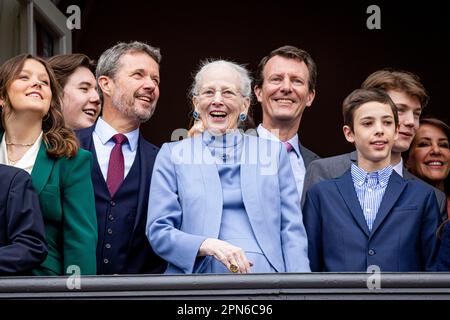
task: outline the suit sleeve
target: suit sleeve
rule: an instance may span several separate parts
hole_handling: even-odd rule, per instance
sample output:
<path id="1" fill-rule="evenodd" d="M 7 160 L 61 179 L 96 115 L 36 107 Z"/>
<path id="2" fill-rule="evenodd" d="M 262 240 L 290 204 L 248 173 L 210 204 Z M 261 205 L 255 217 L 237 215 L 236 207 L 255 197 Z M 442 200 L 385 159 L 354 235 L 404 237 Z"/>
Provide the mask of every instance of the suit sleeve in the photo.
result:
<path id="1" fill-rule="evenodd" d="M 447 205 L 447 199 L 445 193 L 441 192 L 442 191 L 435 189 L 437 190 L 434 190 L 435 195 L 438 202 L 439 212 L 440 210 L 441 216 L 441 220 L 442 222 L 446 220 L 448 218 Z"/>
<path id="2" fill-rule="evenodd" d="M 444 228 L 441 239 L 441 245 L 439 250 L 437 267 L 437 271 L 446 271 L 446 272 L 450 271 L 450 222 L 446 222 L 444 226 Z"/>
<path id="3" fill-rule="evenodd" d="M 176 172 L 175 167 L 171 158 L 171 150 L 168 144 L 164 144 L 158 154 L 155 163 L 152 178 L 149 196 L 149 202 L 147 219 L 146 234 L 154 251 L 165 260 L 179 268 L 185 273 L 192 273 L 196 271 L 200 263 L 206 259 L 196 257 L 200 246 L 206 237 L 189 234 L 180 230 L 183 217 L 183 212 L 180 202 Z"/>
<path id="4" fill-rule="evenodd" d="M 324 167 L 324 163 L 322 159 L 317 159 L 319 160 L 312 161 L 309 165 L 306 171 L 305 176 L 303 189 L 301 203 L 302 207 L 304 206 L 305 202 L 306 193 L 312 186 L 321 181 L 326 179 L 330 179 L 331 177 L 328 172 Z"/>
<path id="5" fill-rule="evenodd" d="M 286 272 L 310 272 L 308 256 L 308 243 L 305 228 L 303 224 L 302 213 L 300 206 L 298 193 L 294 177 L 288 155 L 284 147 L 281 147 L 279 166 L 279 176 L 281 212 L 281 242 Z"/>
<path id="6" fill-rule="evenodd" d="M 438 227 L 440 220 L 440 214 L 437 202 L 434 191 L 430 191 L 428 196 L 426 205 L 422 221 L 421 239 L 422 247 L 422 259 L 424 267 L 424 271 L 436 271 L 437 256 L 439 247 L 436 235 L 436 231 Z"/>
<path id="7" fill-rule="evenodd" d="M 0 274 L 4 275 L 18 273 L 26 273 L 39 266 L 47 256 L 47 244 L 45 238 L 44 224 L 38 197 L 32 185 L 30 176 L 25 171 L 19 171 L 12 179 L 9 190 L 2 190 L 2 192 L 8 191 L 7 203 L 5 204 L 6 214 L 7 245 L 0 247 Z"/>
<path id="8" fill-rule="evenodd" d="M 308 238 L 308 252 L 311 269 L 312 272 L 322 272 L 323 270 L 322 230 L 321 223 L 322 225 L 321 218 L 319 212 L 318 205 L 317 188 L 314 188 L 309 191 L 306 194 L 305 204 L 303 208 L 303 218 Z"/>
<path id="9" fill-rule="evenodd" d="M 82 149 L 79 149 L 77 156 L 67 161 L 63 175 L 62 204 L 63 216 L 64 270 L 64 274 L 68 273 L 67 268 L 72 265 L 79 266 L 81 275 L 92 275 L 96 274 L 96 250 L 98 234 L 94 192 L 91 178 L 92 160 L 91 154 Z"/>

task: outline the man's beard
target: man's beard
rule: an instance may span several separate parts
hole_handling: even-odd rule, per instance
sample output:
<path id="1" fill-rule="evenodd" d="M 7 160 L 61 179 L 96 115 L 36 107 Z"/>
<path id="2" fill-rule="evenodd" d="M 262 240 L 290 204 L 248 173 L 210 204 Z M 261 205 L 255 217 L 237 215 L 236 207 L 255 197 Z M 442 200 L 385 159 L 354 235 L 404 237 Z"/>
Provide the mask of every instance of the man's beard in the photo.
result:
<path id="1" fill-rule="evenodd" d="M 149 120 L 153 114 L 155 109 L 154 102 L 152 104 L 150 108 L 146 109 L 139 108 L 134 104 L 136 97 L 132 96 L 118 92 L 118 95 L 113 95 L 112 100 L 112 104 L 122 113 L 128 117 L 133 118 L 139 123 L 143 123 Z"/>

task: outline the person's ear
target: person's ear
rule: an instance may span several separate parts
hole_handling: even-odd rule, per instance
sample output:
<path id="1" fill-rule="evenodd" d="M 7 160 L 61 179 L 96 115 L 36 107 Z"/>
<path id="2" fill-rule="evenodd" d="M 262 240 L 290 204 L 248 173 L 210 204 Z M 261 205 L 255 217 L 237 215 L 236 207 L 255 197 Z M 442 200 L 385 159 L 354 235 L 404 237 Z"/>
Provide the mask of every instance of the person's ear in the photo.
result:
<path id="1" fill-rule="evenodd" d="M 248 115 L 248 113 L 250 105 L 250 99 L 249 97 L 245 97 L 244 99 L 244 103 L 242 109 L 242 111 L 241 112 L 247 115 Z"/>
<path id="2" fill-rule="evenodd" d="M 103 94 L 104 95 L 108 96 L 112 96 L 112 95 L 114 88 L 114 83 L 112 79 L 106 76 L 100 76 L 98 79 L 98 85 Z"/>
<path id="3" fill-rule="evenodd" d="M 352 130 L 348 125 L 344 125 L 343 128 L 343 132 L 345 137 L 348 142 L 353 143 L 355 142 L 354 134 Z"/>
<path id="4" fill-rule="evenodd" d="M 306 107 L 310 107 L 312 104 L 315 97 L 315 92 L 316 94 L 315 90 L 311 90 L 313 91 L 309 91 L 308 94 L 306 103 Z"/>
<path id="5" fill-rule="evenodd" d="M 194 95 L 192 98 L 192 103 L 194 107 L 195 110 L 197 110 L 198 102 L 198 97 Z"/>
<path id="6" fill-rule="evenodd" d="M 262 91 L 261 87 L 260 87 L 256 85 L 254 87 L 254 92 L 258 102 L 261 103 L 262 101 Z"/>

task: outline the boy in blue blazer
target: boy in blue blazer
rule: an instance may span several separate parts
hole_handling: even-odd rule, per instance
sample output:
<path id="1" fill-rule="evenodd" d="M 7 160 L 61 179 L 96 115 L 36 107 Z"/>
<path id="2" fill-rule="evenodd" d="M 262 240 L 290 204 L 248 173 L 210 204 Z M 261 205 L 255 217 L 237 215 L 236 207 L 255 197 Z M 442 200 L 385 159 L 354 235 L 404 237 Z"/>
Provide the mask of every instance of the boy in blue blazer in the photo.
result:
<path id="1" fill-rule="evenodd" d="M 398 117 L 395 105 L 385 92 L 377 89 L 359 89 L 352 92 L 343 102 L 344 132 L 346 140 L 356 145 L 358 163 L 353 163 L 350 169 L 341 176 L 335 179 L 323 181 L 313 186 L 307 193 L 303 212 L 304 222 L 308 237 L 308 248 L 311 270 L 317 272 L 366 272 L 369 266 L 378 266 L 382 272 L 399 272 L 434 271 L 436 267 L 437 246 L 435 233 L 439 223 L 439 209 L 432 188 L 421 181 L 404 179 L 395 172 L 390 164 L 391 149 L 398 135 Z"/>

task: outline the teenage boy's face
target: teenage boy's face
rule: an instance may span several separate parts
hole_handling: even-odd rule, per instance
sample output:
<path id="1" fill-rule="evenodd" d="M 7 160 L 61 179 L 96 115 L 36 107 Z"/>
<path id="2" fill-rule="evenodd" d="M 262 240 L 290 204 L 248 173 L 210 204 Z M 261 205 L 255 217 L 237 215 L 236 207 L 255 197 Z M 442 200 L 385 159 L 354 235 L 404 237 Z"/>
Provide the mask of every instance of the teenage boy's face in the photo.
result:
<path id="1" fill-rule="evenodd" d="M 354 122 L 353 132 L 347 125 L 343 129 L 347 141 L 354 143 L 358 153 L 358 157 L 372 163 L 383 163 L 382 167 L 390 163 L 390 156 L 391 150 L 398 136 L 398 131 L 395 125 L 393 113 L 389 105 L 377 102 L 367 102 L 356 109 L 353 116 Z"/>
<path id="2" fill-rule="evenodd" d="M 411 143 L 419 127 L 419 118 L 422 110 L 420 102 L 418 98 L 408 95 L 405 92 L 397 90 L 388 90 L 387 92 L 388 94 L 395 104 L 397 108 L 399 121 L 399 134 L 398 138 L 393 147 L 393 152 L 401 153 L 409 149 Z"/>

